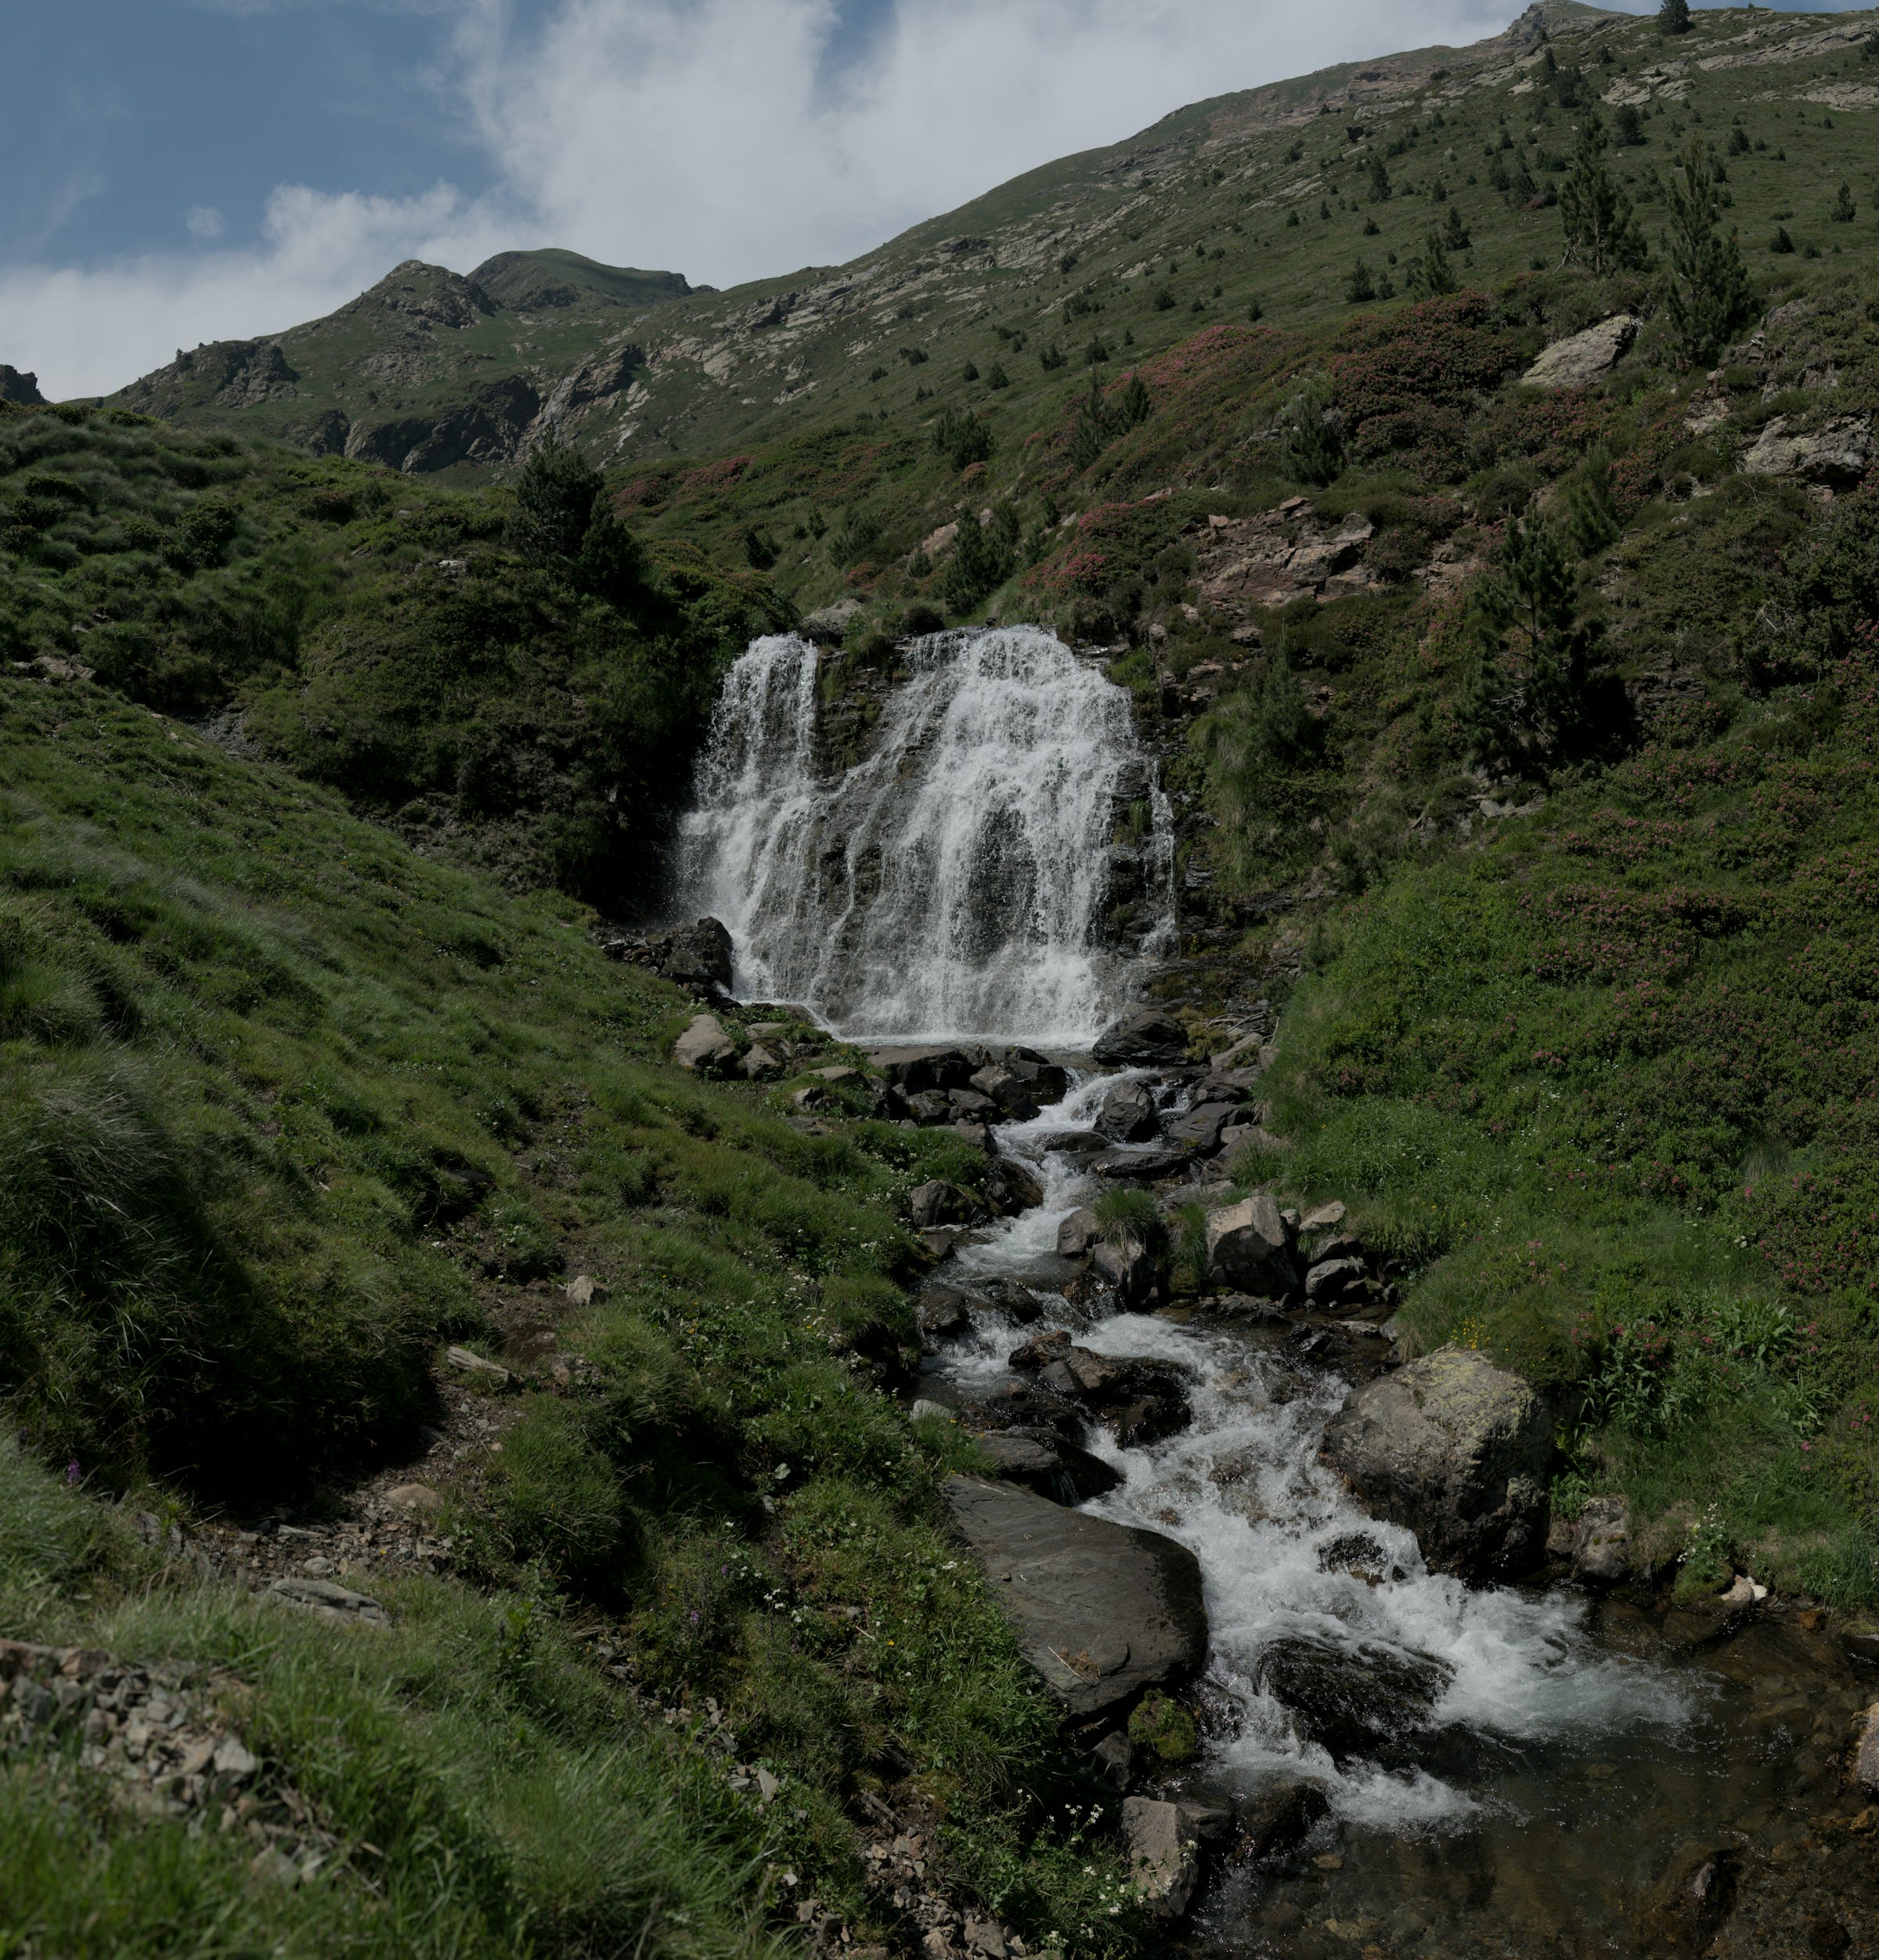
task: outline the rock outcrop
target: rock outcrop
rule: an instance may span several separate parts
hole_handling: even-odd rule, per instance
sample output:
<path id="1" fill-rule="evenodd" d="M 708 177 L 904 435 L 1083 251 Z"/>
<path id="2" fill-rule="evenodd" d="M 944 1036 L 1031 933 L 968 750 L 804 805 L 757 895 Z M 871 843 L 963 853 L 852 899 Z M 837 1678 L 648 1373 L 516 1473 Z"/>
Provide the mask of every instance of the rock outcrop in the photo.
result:
<path id="1" fill-rule="evenodd" d="M 1632 345 L 1641 323 L 1634 316 L 1618 315 L 1547 346 L 1522 378 L 1526 385 L 1553 391 L 1586 386 L 1609 373 Z"/>
<path id="2" fill-rule="evenodd" d="M 1199 1564 L 1188 1549 L 1158 1533 L 1070 1511 L 1012 1485 L 957 1475 L 946 1482 L 945 1496 L 956 1525 L 985 1568 L 996 1598 L 1016 1630 L 1027 1659 L 1059 1702 L 1079 1717 L 1123 1707 L 1149 1687 L 1176 1684 L 1191 1677 L 1205 1661 L 1208 1630 Z"/>
<path id="3" fill-rule="evenodd" d="M 1501 1578 L 1525 1572 L 1542 1557 L 1547 1536 L 1545 1476 L 1553 1449 L 1551 1414 L 1532 1387 L 1477 1351 L 1449 1347 L 1354 1389 L 1325 1431 L 1321 1455 L 1370 1512 L 1413 1530 L 1430 1567 L 1473 1579 Z"/>
<path id="4" fill-rule="evenodd" d="M 1832 418 L 1812 431 L 1794 430 L 1788 417 L 1777 416 L 1764 426 L 1755 442 L 1741 457 L 1740 468 L 1748 474 L 1796 477 L 1803 482 L 1834 488 L 1852 488 L 1863 479 L 1872 459 L 1873 428 L 1869 416 L 1849 416 Z"/>

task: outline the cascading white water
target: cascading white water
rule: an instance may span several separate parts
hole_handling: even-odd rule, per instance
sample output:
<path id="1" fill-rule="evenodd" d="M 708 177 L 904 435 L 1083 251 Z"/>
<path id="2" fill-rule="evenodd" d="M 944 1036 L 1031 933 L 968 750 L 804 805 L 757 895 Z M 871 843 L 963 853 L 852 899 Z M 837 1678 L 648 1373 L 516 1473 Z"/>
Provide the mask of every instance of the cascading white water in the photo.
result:
<path id="1" fill-rule="evenodd" d="M 741 994 L 805 1004 L 849 1037 L 1018 1040 L 1051 1047 L 1084 1047 L 1127 999 L 1133 951 L 1102 944 L 1118 800 L 1148 805 L 1144 885 L 1152 938 L 1171 922 L 1172 836 L 1167 807 L 1137 742 L 1128 695 L 1046 631 L 1025 626 L 937 634 L 914 643 L 903 655 L 909 677 L 891 692 L 864 759 L 842 771 L 818 767 L 817 650 L 789 634 L 757 640 L 735 665 L 720 697 L 694 808 L 682 828 L 680 877 L 689 904 L 724 921 L 734 940 Z"/>

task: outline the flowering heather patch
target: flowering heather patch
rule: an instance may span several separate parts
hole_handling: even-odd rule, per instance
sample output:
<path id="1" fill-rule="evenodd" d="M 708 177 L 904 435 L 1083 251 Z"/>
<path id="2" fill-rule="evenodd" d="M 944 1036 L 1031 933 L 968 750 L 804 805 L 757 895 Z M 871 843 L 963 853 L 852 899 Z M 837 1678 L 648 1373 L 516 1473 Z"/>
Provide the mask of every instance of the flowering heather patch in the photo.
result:
<path id="1" fill-rule="evenodd" d="M 1023 584 L 1033 590 L 1055 594 L 1077 591 L 1095 594 L 1106 583 L 1110 561 L 1108 554 L 1098 551 L 1078 551 L 1055 563 L 1040 564 L 1026 573 Z"/>
<path id="2" fill-rule="evenodd" d="M 754 457 L 747 455 L 721 459 L 684 472 L 680 480 L 681 492 L 689 495 L 702 495 L 728 488 L 741 477 L 753 462 Z"/>
<path id="3" fill-rule="evenodd" d="M 1477 419 L 1477 434 L 1502 459 L 1515 457 L 1530 459 L 1549 475 L 1563 473 L 1595 444 L 1609 441 L 1617 411 L 1611 402 L 1578 389 L 1542 395 L 1525 392 L 1518 399 L 1495 404 Z"/>
<path id="4" fill-rule="evenodd" d="M 1143 380 L 1159 399 L 1218 379 L 1224 363 L 1261 367 L 1288 347 L 1287 337 L 1271 330 L 1222 323 L 1208 327 L 1193 337 L 1144 364 L 1140 370 Z"/>
<path id="5" fill-rule="evenodd" d="M 1395 315 L 1362 316 L 1345 330 L 1329 359 L 1329 368 L 1336 403 L 1352 431 L 1373 417 L 1401 413 L 1434 402 L 1461 403 L 1499 387 L 1531 359 L 1530 337 L 1498 324 L 1491 300 L 1480 292 L 1466 292 L 1408 307 Z"/>
<path id="6" fill-rule="evenodd" d="M 615 504 L 621 511 L 648 508 L 663 502 L 671 492 L 670 479 L 662 475 L 645 475 L 633 478 L 615 493 Z"/>

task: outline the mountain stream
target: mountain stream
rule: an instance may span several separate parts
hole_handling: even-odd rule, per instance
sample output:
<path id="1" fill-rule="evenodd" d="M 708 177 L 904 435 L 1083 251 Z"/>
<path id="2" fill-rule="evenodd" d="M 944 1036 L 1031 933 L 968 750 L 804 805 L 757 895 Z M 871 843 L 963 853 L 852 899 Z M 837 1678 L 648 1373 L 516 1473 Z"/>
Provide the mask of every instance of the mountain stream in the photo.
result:
<path id="1" fill-rule="evenodd" d="M 1811 1813 L 1848 1805 L 1838 1752 L 1873 1683 L 1830 1634 L 1792 1612 L 1682 1612 L 1642 1588 L 1594 1594 L 1567 1582 L 1474 1587 L 1427 1571 L 1412 1532 L 1367 1517 L 1316 1459 L 1320 1435 L 1351 1384 L 1304 1312 L 1249 1323 L 1176 1300 L 1153 1312 L 1107 1312 L 1066 1298 L 1077 1269 L 1056 1254 L 1057 1225 L 1098 1188 L 1082 1155 L 1048 1146 L 1054 1132 L 1084 1131 L 1118 1077 L 1089 1061 L 1089 1045 L 1171 933 L 1173 843 L 1168 807 L 1137 743 L 1127 696 L 1050 636 L 1027 627 L 918 641 L 859 760 L 824 753 L 816 649 L 791 636 L 756 641 L 728 679 L 685 844 L 687 895 L 731 928 L 741 994 L 806 1004 L 835 1032 L 865 1045 L 940 1039 L 1027 1044 L 1070 1067 L 1069 1096 L 1030 1120 L 999 1124 L 994 1148 L 1030 1164 L 1044 1202 L 961 1239 L 940 1276 L 1024 1307 L 976 1312 L 969 1334 L 928 1356 L 922 1395 L 972 1413 L 1010 1381 L 1012 1352 L 1053 1327 L 1104 1355 L 1171 1361 L 1188 1371 L 1192 1421 L 1165 1439 L 1125 1448 L 1093 1424 L 1084 1441 L 1121 1478 L 1086 1509 L 1175 1537 L 1199 1558 L 1210 1626 L 1197 1759 L 1137 1786 L 1228 1810 L 1271 1784 L 1309 1781 L 1329 1802 L 1303 1843 L 1255 1862 L 1220 1862 L 1185 1938 L 1196 1951 L 1271 1955 L 1569 1955 L 1675 1950 L 1679 1935 L 1643 1916 L 1665 1886 L 1726 1883 L 1745 1857 L 1782 1857 Z M 1426 1715 L 1375 1748 L 1332 1754 L 1311 1740 L 1261 1670 L 1276 1643 L 1302 1638 L 1383 1663 L 1433 1668 L 1441 1687 Z M 1105 937 L 1120 832 L 1132 937 Z M 1146 1074 L 1170 1115 L 1188 1093 L 1178 1071 Z"/>

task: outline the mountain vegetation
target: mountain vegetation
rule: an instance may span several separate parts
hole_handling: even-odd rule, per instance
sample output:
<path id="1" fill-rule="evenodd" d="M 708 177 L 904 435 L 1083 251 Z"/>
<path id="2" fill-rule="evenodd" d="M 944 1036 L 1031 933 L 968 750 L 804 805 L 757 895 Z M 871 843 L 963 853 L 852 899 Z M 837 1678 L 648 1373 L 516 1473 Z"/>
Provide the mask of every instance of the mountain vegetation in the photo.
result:
<path id="1" fill-rule="evenodd" d="M 708 1083 L 662 1061 L 690 1005 L 678 988 L 603 956 L 597 927 L 657 901 L 665 841 L 726 664 L 752 636 L 856 600 L 827 690 L 894 668 L 901 635 L 991 617 L 1049 621 L 1130 687 L 1181 816 L 1183 942 L 1161 985 L 1191 1023 L 1261 992 L 1282 1009 L 1265 1146 L 1234 1166 L 1302 1200 L 1336 1195 L 1399 1271 L 1405 1344 L 1484 1347 L 1547 1388 L 1563 1417 L 1557 1513 L 1621 1492 L 1651 1558 L 1693 1586 L 1731 1564 L 1854 1616 L 1879 1612 L 1879 1142 L 1872 1134 L 1879 561 L 1870 470 L 1879 382 L 1874 18 L 1673 8 L 1641 20 L 1548 0 L 1493 42 L 1365 63 L 1183 110 L 1132 142 L 1040 170 L 848 267 L 716 295 L 554 253 L 505 254 L 468 278 L 408 265 L 326 322 L 187 357 L 102 405 L 0 399 L 0 1633 L 175 1668 L 261 1738 L 324 1866 L 274 1884 L 245 1829 L 120 1803 L 63 1731 L 1 1756 L 0 1920 L 21 1953 L 784 1951 L 811 1896 L 864 1947 L 889 1937 L 857 1824 L 888 1789 L 931 1820 L 933 1857 L 1038 1951 L 1148 1951 L 1091 1781 L 983 1585 L 942 1531 L 938 1479 L 978 1460 L 948 1426 L 904 1416 L 921 1247 L 900 1221 L 914 1185 L 976 1174 L 951 1134 L 875 1123 L 852 1088 Z M 417 1558 L 377 1542 L 388 1626 L 340 1625 L 270 1603 L 261 1556 L 425 1449 L 449 1472 Z M 1542 386 L 1535 360 L 1588 332 L 1604 352 Z M 785 1120 L 809 1088 L 823 1135 Z"/>

